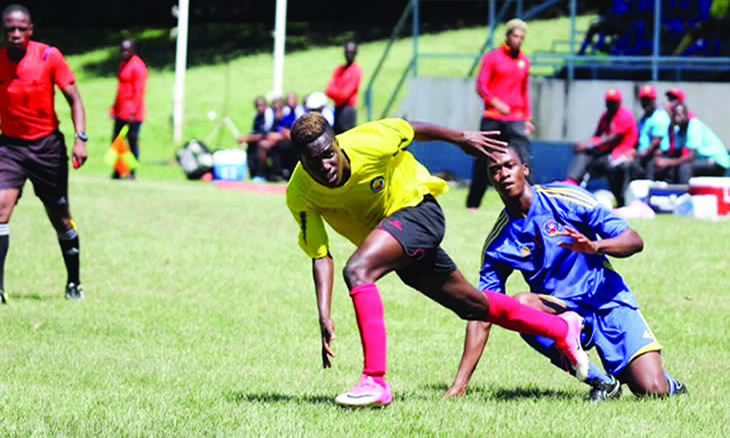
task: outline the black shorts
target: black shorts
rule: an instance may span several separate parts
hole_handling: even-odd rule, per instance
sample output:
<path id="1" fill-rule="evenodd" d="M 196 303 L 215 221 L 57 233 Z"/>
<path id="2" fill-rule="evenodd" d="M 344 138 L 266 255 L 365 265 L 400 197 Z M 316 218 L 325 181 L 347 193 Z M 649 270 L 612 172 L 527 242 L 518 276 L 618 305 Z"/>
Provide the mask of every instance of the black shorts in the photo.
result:
<path id="1" fill-rule="evenodd" d="M 396 272 L 407 284 L 413 278 L 426 272 L 449 273 L 457 269 L 456 264 L 440 246 L 445 232 L 445 223 L 443 213 L 439 205 L 433 196 L 427 195 L 420 204 L 414 207 L 403 208 L 392 215 L 382 220 L 378 228 L 389 232 L 400 244 L 404 251 L 414 262 Z"/>
<path id="2" fill-rule="evenodd" d="M 26 140 L 0 135 L 0 189 L 16 188 L 22 190 L 26 180 L 30 179 L 33 185 L 36 196 L 45 204 L 51 206 L 62 206 L 67 205 L 68 173 L 68 158 L 63 134 L 55 129 L 51 134 L 36 140 Z"/>

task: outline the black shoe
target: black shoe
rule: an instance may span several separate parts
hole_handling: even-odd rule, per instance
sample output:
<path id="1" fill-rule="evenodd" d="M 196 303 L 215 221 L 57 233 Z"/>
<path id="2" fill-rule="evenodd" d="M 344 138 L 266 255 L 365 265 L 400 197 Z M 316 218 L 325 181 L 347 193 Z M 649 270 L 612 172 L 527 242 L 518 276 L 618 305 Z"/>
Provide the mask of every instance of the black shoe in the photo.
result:
<path id="1" fill-rule="evenodd" d="M 588 400 L 592 402 L 599 402 L 611 399 L 618 399 L 621 394 L 621 384 L 615 377 L 611 376 L 612 381 L 608 383 L 600 382 L 594 384 L 589 394 Z"/>
<path id="2" fill-rule="evenodd" d="M 7 304 L 7 298 L 3 290 L 0 290 L 0 304 Z"/>
<path id="3" fill-rule="evenodd" d="M 67 284 L 65 292 L 65 298 L 69 300 L 83 300 L 83 289 L 80 283 L 77 285 L 72 282 Z"/>
<path id="4" fill-rule="evenodd" d="M 676 384 L 675 395 L 687 395 L 689 394 L 686 385 L 676 380 Z"/>

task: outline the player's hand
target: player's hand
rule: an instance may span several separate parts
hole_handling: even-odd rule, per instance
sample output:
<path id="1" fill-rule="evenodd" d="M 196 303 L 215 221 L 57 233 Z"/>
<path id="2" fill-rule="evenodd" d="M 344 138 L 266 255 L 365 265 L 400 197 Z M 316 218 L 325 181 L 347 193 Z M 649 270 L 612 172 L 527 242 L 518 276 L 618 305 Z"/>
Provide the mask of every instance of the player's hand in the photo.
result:
<path id="1" fill-rule="evenodd" d="M 574 146 L 574 152 L 583 152 L 590 148 L 588 142 L 577 142 Z"/>
<path id="2" fill-rule="evenodd" d="M 654 159 L 654 164 L 656 168 L 661 169 L 668 167 L 669 167 L 669 161 L 667 158 L 663 157 L 658 157 Z"/>
<path id="3" fill-rule="evenodd" d="M 447 391 L 444 395 L 445 398 L 447 398 L 466 395 L 466 386 L 454 383 Z"/>
<path id="4" fill-rule="evenodd" d="M 463 131 L 463 140 L 458 145 L 464 152 L 470 155 L 475 156 L 485 155 L 489 158 L 494 158 L 496 154 L 507 153 L 507 143 L 503 141 L 492 138 L 500 134 L 500 131 Z"/>
<path id="5" fill-rule="evenodd" d="M 79 139 L 76 139 L 72 151 L 72 160 L 74 168 L 78 168 L 82 166 L 86 161 L 88 157 L 88 151 L 87 153 L 85 142 Z"/>
<path id="6" fill-rule="evenodd" d="M 508 115 L 509 114 L 511 109 L 510 106 L 500 100 L 496 100 L 493 105 L 500 113 L 504 115 Z"/>
<path id="7" fill-rule="evenodd" d="M 525 120 L 525 132 L 524 130 L 525 135 L 529 136 L 530 135 L 534 132 L 536 128 L 534 124 L 531 120 L 527 120 L 526 122 Z"/>
<path id="8" fill-rule="evenodd" d="M 332 349 L 331 344 L 335 339 L 334 326 L 334 322 L 330 319 L 326 320 L 320 320 L 320 325 L 322 340 L 322 351 L 321 349 L 323 368 L 331 368 L 331 362 L 330 357 L 336 357 L 336 356 Z"/>
<path id="9" fill-rule="evenodd" d="M 558 246 L 569 249 L 575 252 L 590 254 L 598 254 L 598 243 L 590 240 L 584 235 L 572 227 L 565 226 L 563 232 L 558 233 L 558 235 L 565 235 L 572 238 L 572 242 L 558 242 Z"/>

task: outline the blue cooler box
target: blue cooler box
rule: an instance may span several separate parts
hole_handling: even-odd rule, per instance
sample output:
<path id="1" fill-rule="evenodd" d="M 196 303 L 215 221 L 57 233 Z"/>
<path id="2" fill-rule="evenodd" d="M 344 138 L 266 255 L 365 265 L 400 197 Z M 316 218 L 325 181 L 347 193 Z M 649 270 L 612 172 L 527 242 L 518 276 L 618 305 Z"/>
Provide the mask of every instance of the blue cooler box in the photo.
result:
<path id="1" fill-rule="evenodd" d="M 688 185 L 667 185 L 663 187 L 650 187 L 648 193 L 647 202 L 654 211 L 658 213 L 673 213 L 675 209 L 681 200 L 679 198 L 683 195 L 688 193 L 689 189 Z"/>
<path id="2" fill-rule="evenodd" d="M 213 154 L 213 172 L 215 179 L 221 180 L 238 181 L 247 178 L 247 167 L 246 152 L 239 149 L 227 149 L 218 151 Z"/>

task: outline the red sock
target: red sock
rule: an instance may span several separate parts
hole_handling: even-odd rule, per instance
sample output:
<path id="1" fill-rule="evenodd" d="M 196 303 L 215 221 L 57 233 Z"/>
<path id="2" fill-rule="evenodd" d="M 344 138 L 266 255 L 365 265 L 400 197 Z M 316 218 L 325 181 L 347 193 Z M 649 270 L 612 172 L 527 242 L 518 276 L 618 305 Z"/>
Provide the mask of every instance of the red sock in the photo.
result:
<path id="1" fill-rule="evenodd" d="M 517 332 L 533 335 L 548 337 L 558 342 L 562 342 L 567 335 L 568 325 L 566 321 L 561 318 L 522 304 L 515 299 L 505 294 L 485 290 L 489 304 L 489 314 L 487 321 Z"/>
<path id="2" fill-rule="evenodd" d="M 377 286 L 372 282 L 354 287 L 350 292 L 353 303 L 363 348 L 364 362 L 363 374 L 370 376 L 379 384 L 385 385 L 384 376 L 386 368 L 386 334 L 383 307 Z"/>

